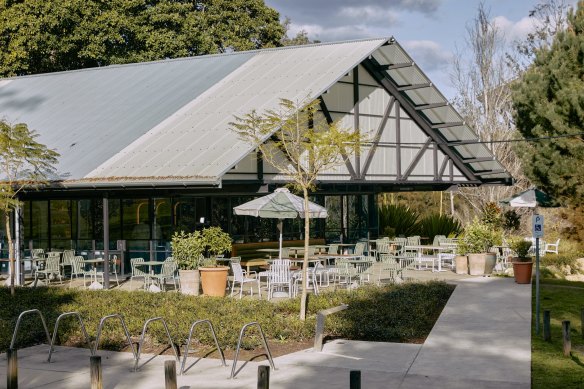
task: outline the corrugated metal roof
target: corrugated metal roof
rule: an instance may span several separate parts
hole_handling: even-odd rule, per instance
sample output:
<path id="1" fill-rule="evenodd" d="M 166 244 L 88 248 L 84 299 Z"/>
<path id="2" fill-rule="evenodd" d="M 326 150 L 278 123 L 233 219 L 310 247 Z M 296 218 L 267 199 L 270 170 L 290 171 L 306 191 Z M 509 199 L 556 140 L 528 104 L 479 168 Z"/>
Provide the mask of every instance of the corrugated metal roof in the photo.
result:
<path id="1" fill-rule="evenodd" d="M 281 98 L 297 101 L 312 100 L 319 96 L 378 47 L 385 43 L 384 39 L 303 46 L 282 49 L 257 51 L 254 56 L 186 106 L 130 145 L 89 174 L 90 177 L 124 177 L 143 176 L 145 171 L 153 176 L 162 177 L 175 175 L 213 177 L 218 179 L 228 170 L 256 147 L 242 142 L 230 128 L 229 123 L 235 120 L 234 115 L 244 115 L 254 109 L 261 111 L 268 109 L 276 109 Z"/>

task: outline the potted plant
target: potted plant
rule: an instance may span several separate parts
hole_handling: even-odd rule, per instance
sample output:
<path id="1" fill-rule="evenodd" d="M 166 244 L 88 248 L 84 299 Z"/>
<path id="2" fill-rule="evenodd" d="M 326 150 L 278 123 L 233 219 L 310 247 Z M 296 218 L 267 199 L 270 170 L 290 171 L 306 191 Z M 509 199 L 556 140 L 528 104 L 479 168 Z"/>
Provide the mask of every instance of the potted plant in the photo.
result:
<path id="1" fill-rule="evenodd" d="M 512 258 L 513 270 L 516 283 L 523 284 L 531 284 L 533 262 L 528 254 L 530 248 L 532 244 L 531 241 L 527 241 L 521 237 L 514 237 L 509 240 L 509 247 L 517 256 Z"/>
<path id="2" fill-rule="evenodd" d="M 227 284 L 228 266 L 217 266 L 216 256 L 231 251 L 232 245 L 232 241 L 230 235 L 222 230 L 220 227 L 210 227 L 202 230 L 201 235 L 204 247 L 208 256 L 199 267 L 201 275 L 201 281 L 204 294 L 210 296 L 224 296 Z"/>
<path id="3" fill-rule="evenodd" d="M 179 269 L 179 273 L 182 293 L 194 295 L 199 295 L 200 281 L 199 267 L 205 247 L 202 238 L 201 233 L 197 231 L 191 233 L 187 233 L 181 231 L 176 233 L 172 236 L 171 245 L 173 257 L 176 262 Z"/>
<path id="4" fill-rule="evenodd" d="M 466 254 L 468 258 L 469 275 L 487 275 L 491 274 L 496 264 L 496 253 L 489 252 L 490 248 L 495 245 L 500 243 L 502 239 L 501 232 L 497 229 L 482 222 L 475 218 L 472 223 L 465 227 L 462 239 L 459 241 L 458 250 L 458 254 Z"/>

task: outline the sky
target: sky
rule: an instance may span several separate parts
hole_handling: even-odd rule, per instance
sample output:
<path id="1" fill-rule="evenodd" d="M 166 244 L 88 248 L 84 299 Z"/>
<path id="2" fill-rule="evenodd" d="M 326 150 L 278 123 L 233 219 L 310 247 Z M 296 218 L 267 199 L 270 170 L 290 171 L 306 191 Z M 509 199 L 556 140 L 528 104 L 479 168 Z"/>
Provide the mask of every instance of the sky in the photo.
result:
<path id="1" fill-rule="evenodd" d="M 454 98 L 455 91 L 450 80 L 454 55 L 465 55 L 467 27 L 476 16 L 480 0 L 288 0 L 265 0 L 266 4 L 280 12 L 282 18 L 289 17 L 292 22 L 289 35 L 293 36 L 300 30 L 307 31 L 309 39 L 327 42 L 367 38 L 393 37 L 398 41 L 444 95 L 449 99 Z M 522 38 L 533 29 L 533 21 L 528 12 L 543 0 L 482 0 L 491 18 L 499 28 L 508 43 Z M 576 0 L 565 0 L 567 4 L 575 5 Z"/>

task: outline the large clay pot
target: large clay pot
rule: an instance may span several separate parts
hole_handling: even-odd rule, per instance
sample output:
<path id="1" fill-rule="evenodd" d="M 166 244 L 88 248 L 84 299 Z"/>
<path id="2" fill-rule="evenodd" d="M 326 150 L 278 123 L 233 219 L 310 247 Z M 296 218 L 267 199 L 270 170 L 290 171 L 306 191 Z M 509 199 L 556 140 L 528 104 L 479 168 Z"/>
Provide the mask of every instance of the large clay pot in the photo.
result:
<path id="1" fill-rule="evenodd" d="M 456 274 L 467 274 L 469 273 L 468 268 L 468 260 L 467 256 L 461 255 L 456 255 L 454 261 L 455 259 L 455 270 Z"/>
<path id="2" fill-rule="evenodd" d="M 513 261 L 513 267 L 515 282 L 519 284 L 531 284 L 532 274 L 533 262 L 531 261 L 527 262 L 523 262 Z"/>
<path id="3" fill-rule="evenodd" d="M 199 270 L 179 270 L 180 284 L 182 293 L 185 294 L 197 296 L 201 293 L 199 291 L 200 289 L 200 275 Z"/>
<path id="4" fill-rule="evenodd" d="M 203 290 L 203 294 L 210 296 L 217 296 L 221 297 L 225 296 L 225 292 L 227 284 L 227 279 L 229 267 L 225 266 L 220 266 L 216 267 L 203 267 L 199 268 L 201 275 L 201 282 Z"/>
<path id="5" fill-rule="evenodd" d="M 469 275 L 487 275 L 491 274 L 495 266 L 496 262 L 496 253 L 482 253 L 478 254 L 468 254 Z"/>

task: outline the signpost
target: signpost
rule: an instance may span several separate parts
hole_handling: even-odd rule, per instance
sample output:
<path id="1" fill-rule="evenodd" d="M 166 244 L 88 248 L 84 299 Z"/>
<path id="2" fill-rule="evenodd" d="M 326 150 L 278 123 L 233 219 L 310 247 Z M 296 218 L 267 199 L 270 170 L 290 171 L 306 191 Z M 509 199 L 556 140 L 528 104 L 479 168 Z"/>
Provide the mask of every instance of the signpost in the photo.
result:
<path id="1" fill-rule="evenodd" d="M 543 237 L 544 231 L 544 216 L 536 214 L 532 216 L 532 235 L 535 239 L 536 268 L 536 334 L 540 335 L 539 334 L 540 314 L 540 296 L 539 283 L 540 271 L 539 266 L 540 262 L 539 253 L 539 239 Z"/>

